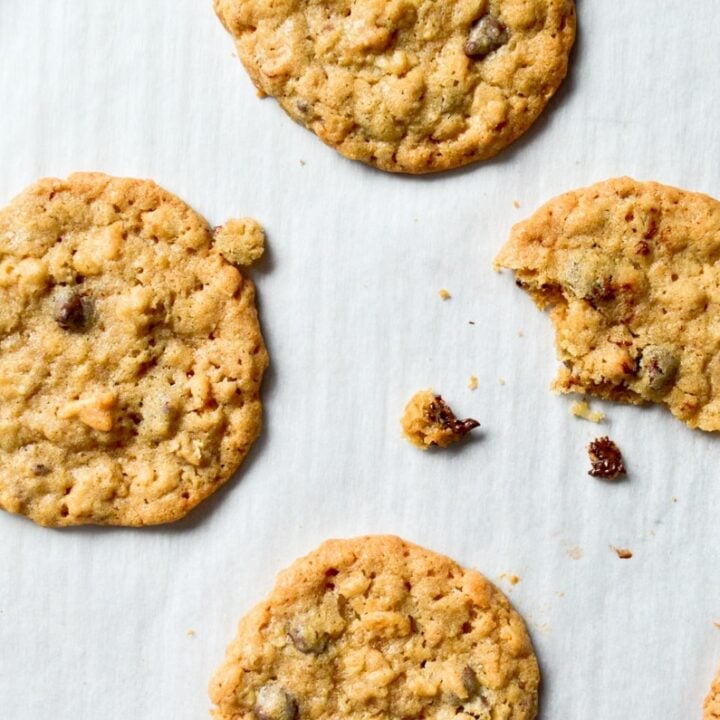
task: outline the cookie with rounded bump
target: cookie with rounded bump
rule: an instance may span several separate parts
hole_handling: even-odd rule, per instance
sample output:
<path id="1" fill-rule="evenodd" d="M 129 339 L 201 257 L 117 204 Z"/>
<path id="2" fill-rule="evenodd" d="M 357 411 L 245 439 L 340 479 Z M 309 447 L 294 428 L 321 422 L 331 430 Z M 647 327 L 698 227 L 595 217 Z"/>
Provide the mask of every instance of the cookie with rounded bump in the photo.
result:
<path id="1" fill-rule="evenodd" d="M 0 507 L 45 525 L 108 524 L 137 526 L 178 520 L 234 474 L 261 430 L 260 384 L 268 361 L 257 317 L 254 285 L 215 248 L 212 232 L 206 221 L 186 204 L 151 181 L 111 177 L 97 173 L 79 173 L 64 179 L 44 179 L 25 190 L 0 213 Z"/>

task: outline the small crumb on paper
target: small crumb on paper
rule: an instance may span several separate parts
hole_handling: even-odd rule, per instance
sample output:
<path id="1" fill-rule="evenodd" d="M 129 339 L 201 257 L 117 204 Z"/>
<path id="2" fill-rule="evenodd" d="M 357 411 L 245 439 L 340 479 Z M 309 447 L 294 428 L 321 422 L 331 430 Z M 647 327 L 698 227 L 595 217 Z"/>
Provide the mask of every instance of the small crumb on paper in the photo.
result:
<path id="1" fill-rule="evenodd" d="M 499 579 L 507 581 L 510 585 L 515 586 L 521 581 L 520 577 L 514 574 L 503 573 L 499 575 Z"/>
<path id="2" fill-rule="evenodd" d="M 720 629 L 720 621 L 715 620 L 713 623 L 716 628 Z"/>
<path id="3" fill-rule="evenodd" d="M 521 207 L 520 202 L 516 199 L 514 200 L 513 201 L 513 206 L 517 209 L 519 209 Z"/>
<path id="4" fill-rule="evenodd" d="M 586 399 L 582 401 L 578 401 L 573 403 L 570 408 L 571 414 L 576 417 L 584 419 L 594 423 L 600 423 L 605 417 L 603 412 L 596 410 L 592 410 Z"/>
<path id="5" fill-rule="evenodd" d="M 481 424 L 471 417 L 463 420 L 457 418 L 453 411 L 440 395 L 428 389 L 419 391 L 412 397 L 405 407 L 401 422 L 404 435 L 412 443 L 425 451 L 430 447 L 439 447 L 443 448 L 462 439 Z"/>
<path id="6" fill-rule="evenodd" d="M 578 546 L 566 548 L 566 552 L 569 557 L 574 560 L 578 560 L 582 558 L 584 554 L 583 549 Z"/>
<path id="7" fill-rule="evenodd" d="M 524 337 L 524 332 L 522 330 L 518 330 L 517 332 L 517 336 L 521 338 Z"/>
<path id="8" fill-rule="evenodd" d="M 306 164 L 306 163 L 302 158 L 301 160 L 300 158 L 299 163 L 301 166 L 305 166 Z"/>
<path id="9" fill-rule="evenodd" d="M 623 559 L 629 559 L 633 557 L 632 551 L 626 548 L 620 548 L 612 546 L 611 545 L 611 549 L 617 554 L 618 558 Z"/>
<path id="10" fill-rule="evenodd" d="M 450 293 L 447 289 L 443 288 L 438 291 L 438 293 L 439 297 L 443 300 L 447 300 L 451 298 L 452 297 Z"/>
<path id="11" fill-rule="evenodd" d="M 186 634 L 190 637 L 195 637 L 196 635 L 196 634 L 195 630 L 192 629 L 188 629 Z"/>
<path id="12" fill-rule="evenodd" d="M 506 383 L 505 379 L 501 377 L 499 377 L 498 380 L 499 385 L 504 386 Z"/>
<path id="13" fill-rule="evenodd" d="M 469 379 L 468 386 L 469 389 L 473 391 L 477 389 L 479 383 L 476 375 L 471 375 Z"/>

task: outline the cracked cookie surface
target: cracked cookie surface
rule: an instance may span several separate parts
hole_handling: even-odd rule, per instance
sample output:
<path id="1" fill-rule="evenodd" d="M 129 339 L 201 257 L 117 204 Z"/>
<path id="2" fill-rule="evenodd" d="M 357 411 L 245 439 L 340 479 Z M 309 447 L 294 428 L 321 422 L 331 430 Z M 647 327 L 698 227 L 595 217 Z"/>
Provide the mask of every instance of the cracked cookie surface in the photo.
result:
<path id="1" fill-rule="evenodd" d="M 102 524 L 141 525 L 175 521 L 219 487 L 236 470 L 261 429 L 259 389 L 267 358 L 257 319 L 254 286 L 213 247 L 213 235 L 205 220 L 187 205 L 151 181 L 116 178 L 90 173 L 38 181 L 0 212 L 0 507 L 46 525 Z"/>
<path id="2" fill-rule="evenodd" d="M 463 569 L 452 560 L 392 536 L 373 536 L 327 542 L 280 574 L 273 592 L 240 621 L 238 632 L 210 686 L 214 720 L 286 720 L 346 718 L 433 718 L 440 720 L 531 720 L 536 717 L 539 670 L 524 623 L 499 590 L 476 571 Z"/>
<path id="3" fill-rule="evenodd" d="M 235 40 L 239 57 L 260 92 L 276 97 L 287 114 L 344 155 L 388 171 L 414 173 L 441 171 L 493 156 L 525 132 L 542 111 L 567 73 L 568 57 L 575 38 L 575 8 L 573 0 L 462 0 L 452 3 L 417 0 L 295 0 L 270 3 L 260 0 L 213 0 L 217 14 Z"/>
<path id="4" fill-rule="evenodd" d="M 603 398 L 636 404 L 653 402 L 666 405 L 675 416 L 694 427 L 709 431 L 720 430 L 720 264 L 720 202 L 710 197 L 654 183 L 618 178 L 565 194 L 550 201 L 527 220 L 515 226 L 508 241 L 496 259 L 496 265 L 514 270 L 517 282 L 541 308 L 550 308 L 559 357 L 563 364 L 553 386 L 561 392 L 590 393 Z"/>

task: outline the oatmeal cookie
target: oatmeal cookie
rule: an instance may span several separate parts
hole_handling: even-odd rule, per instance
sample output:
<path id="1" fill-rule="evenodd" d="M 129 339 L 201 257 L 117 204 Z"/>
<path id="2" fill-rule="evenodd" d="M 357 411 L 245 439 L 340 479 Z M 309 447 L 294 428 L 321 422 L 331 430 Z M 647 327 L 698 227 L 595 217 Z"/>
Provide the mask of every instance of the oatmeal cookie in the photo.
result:
<path id="1" fill-rule="evenodd" d="M 424 718 L 440 720 L 531 720 L 536 717 L 539 670 L 524 623 L 500 591 L 476 571 L 465 570 L 452 560 L 391 536 L 372 536 L 345 540 L 330 540 L 280 574 L 271 595 L 241 619 L 236 636 L 210 686 L 214 720 L 336 720 L 340 718 Z"/>
<path id="2" fill-rule="evenodd" d="M 704 702 L 703 711 L 703 720 L 720 720 L 720 670 L 713 681 L 709 692 Z"/>
<path id="3" fill-rule="evenodd" d="M 344 155 L 392 172 L 425 173 L 453 168 L 492 157 L 526 131 L 542 111 L 567 73 L 569 54 L 575 38 L 575 8 L 573 0 L 459 0 L 450 4 L 428 0 L 294 0 L 272 3 L 261 0 L 214 0 L 216 13 L 235 40 L 240 59 L 260 92 L 277 98 L 286 113 Z"/>
<path id="4" fill-rule="evenodd" d="M 46 525 L 104 524 L 143 525 L 178 520 L 231 476 L 259 433 L 261 421 L 260 384 L 268 360 L 257 320 L 254 286 L 213 247 L 213 235 L 205 220 L 180 200 L 150 181 L 113 178 L 100 174 L 75 174 L 66 180 L 42 179 L 0 211 L 0 507 Z"/>
<path id="5" fill-rule="evenodd" d="M 540 308 L 550 308 L 559 357 L 563 364 L 553 386 L 561 392 L 589 393 L 606 399 L 639 404 L 649 402 L 661 403 L 691 427 L 711 431 L 720 430 L 720 264 L 720 202 L 707 196 L 649 182 L 618 178 L 559 196 L 542 207 L 529 219 L 515 226 L 495 265 L 514 270 L 517 284 L 528 292 Z"/>

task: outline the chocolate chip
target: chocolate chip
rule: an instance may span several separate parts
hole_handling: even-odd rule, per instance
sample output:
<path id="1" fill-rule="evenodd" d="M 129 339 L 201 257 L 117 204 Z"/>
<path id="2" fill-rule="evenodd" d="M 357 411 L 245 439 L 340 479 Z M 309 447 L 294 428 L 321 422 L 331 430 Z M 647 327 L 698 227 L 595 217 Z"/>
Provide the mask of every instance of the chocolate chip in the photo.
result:
<path id="1" fill-rule="evenodd" d="M 606 436 L 592 441 L 588 447 L 588 453 L 592 466 L 589 474 L 594 477 L 610 480 L 615 480 L 626 474 L 626 470 L 621 453 L 617 445 Z"/>
<path id="2" fill-rule="evenodd" d="M 643 348 L 640 363 L 641 371 L 650 389 L 655 392 L 669 389 L 669 385 L 673 382 L 679 368 L 679 361 L 676 355 L 665 347 L 654 345 L 649 345 Z"/>
<path id="3" fill-rule="evenodd" d="M 462 682 L 470 697 L 477 695 L 480 689 L 480 683 L 474 670 L 470 666 L 465 666 L 461 674 Z"/>
<path id="4" fill-rule="evenodd" d="M 72 332 L 82 332 L 86 330 L 90 323 L 92 316 L 92 302 L 86 295 L 82 294 L 71 288 L 63 288 L 58 294 L 55 301 L 54 318 L 58 325 L 63 329 Z"/>
<path id="5" fill-rule="evenodd" d="M 327 633 L 318 628 L 312 616 L 297 618 L 288 630 L 288 634 L 294 645 L 299 651 L 305 654 L 322 654 L 327 648 L 329 640 Z"/>
<path id="6" fill-rule="evenodd" d="M 272 683 L 262 686 L 257 694 L 254 709 L 254 714 L 258 720 L 295 720 L 298 716 L 298 705 L 296 699 L 286 690 L 280 685 L 276 683 Z"/>
<path id="7" fill-rule="evenodd" d="M 509 35 L 506 27 L 490 14 L 486 14 L 475 22 L 471 28 L 464 49 L 465 54 L 470 57 L 481 59 L 493 52 L 509 41 Z"/>
<path id="8" fill-rule="evenodd" d="M 448 430 L 457 435 L 464 435 L 476 428 L 480 426 L 479 422 L 471 418 L 460 421 L 440 395 L 435 395 L 433 403 L 432 401 L 425 412 L 426 419 L 433 423 L 438 423 L 443 429 Z"/>

